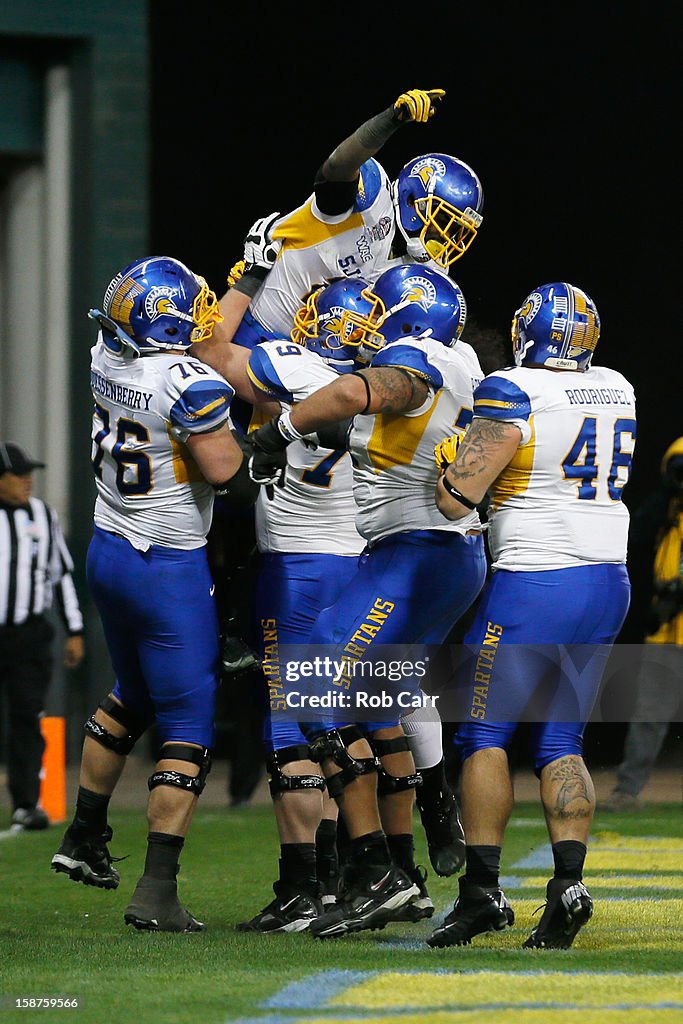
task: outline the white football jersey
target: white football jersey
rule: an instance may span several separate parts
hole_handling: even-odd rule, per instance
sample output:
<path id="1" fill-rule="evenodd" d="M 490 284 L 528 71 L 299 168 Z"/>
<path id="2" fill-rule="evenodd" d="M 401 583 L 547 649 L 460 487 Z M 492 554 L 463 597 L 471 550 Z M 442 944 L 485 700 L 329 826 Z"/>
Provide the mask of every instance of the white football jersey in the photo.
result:
<path id="1" fill-rule="evenodd" d="M 634 387 L 617 371 L 604 367 L 593 367 L 586 371 L 554 371 L 542 368 L 514 367 L 489 374 L 475 392 L 475 416 L 514 422 L 522 429 L 522 441 L 514 457 L 492 486 L 489 539 L 494 568 L 523 571 L 549 570 L 599 562 L 625 563 L 630 514 L 620 498 L 629 476 L 636 435 Z"/>
<path id="2" fill-rule="evenodd" d="M 352 210 L 334 217 L 320 211 L 312 194 L 301 206 L 279 220 L 273 232 L 273 238 L 282 240 L 282 246 L 264 287 L 259 290 L 250 306 L 250 312 L 266 330 L 289 336 L 295 314 L 313 288 L 340 277 L 360 277 L 372 283 L 387 266 L 395 229 L 395 218 L 387 174 L 376 160 L 371 159 L 362 165 L 357 196 Z"/>
<path id="3" fill-rule="evenodd" d="M 456 522 L 448 521 L 436 508 L 435 493 L 438 475 L 433 448 L 446 436 L 464 432 L 472 417 L 473 393 L 483 376 L 476 354 L 470 345 L 458 342 L 452 349 L 429 338 L 396 340 L 383 348 L 373 360 L 372 367 L 392 366 L 409 370 L 430 383 L 430 391 L 422 406 L 410 413 L 355 416 L 350 437 L 350 447 L 354 464 L 354 496 L 358 506 L 357 525 L 360 533 L 371 544 L 393 533 L 412 530 L 447 530 L 464 533 L 481 525 L 476 510 Z"/>
<path id="4" fill-rule="evenodd" d="M 284 488 L 275 487 L 273 498 L 269 500 L 262 487 L 256 506 L 256 532 L 258 549 L 264 552 L 358 555 L 365 545 L 355 526 L 356 509 L 352 489 L 352 468 L 349 454 L 320 447 L 312 449 L 299 440 L 288 445 L 286 483 Z M 339 375 L 317 354 L 284 339 L 260 344 L 252 350 L 247 368 L 248 375 L 258 389 L 276 398 L 287 408 L 337 379 Z M 251 426 L 259 425 L 254 418 Z"/>
<path id="5" fill-rule="evenodd" d="M 135 358 L 132 353 L 115 354 L 104 345 L 101 334 L 91 352 L 91 388 L 94 400 L 92 436 L 92 459 L 97 489 L 94 520 L 99 527 L 126 537 L 134 547 L 146 551 L 151 544 L 188 550 L 203 546 L 211 523 L 214 495 L 183 442 L 192 434 L 207 432 L 229 421 L 229 410 L 234 391 L 224 378 L 204 364 L 183 354 L 163 353 Z"/>

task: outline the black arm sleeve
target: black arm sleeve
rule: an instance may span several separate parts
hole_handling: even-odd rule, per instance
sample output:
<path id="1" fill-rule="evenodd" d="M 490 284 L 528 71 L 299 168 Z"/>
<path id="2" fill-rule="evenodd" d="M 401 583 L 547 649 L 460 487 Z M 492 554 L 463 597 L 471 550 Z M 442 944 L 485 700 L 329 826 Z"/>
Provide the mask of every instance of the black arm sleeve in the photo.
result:
<path id="1" fill-rule="evenodd" d="M 329 181 L 322 175 L 322 165 L 317 171 L 314 182 L 314 191 L 317 205 L 321 212 L 330 216 L 337 216 L 351 209 L 355 201 L 357 192 L 359 180 L 358 176 L 354 181 Z"/>

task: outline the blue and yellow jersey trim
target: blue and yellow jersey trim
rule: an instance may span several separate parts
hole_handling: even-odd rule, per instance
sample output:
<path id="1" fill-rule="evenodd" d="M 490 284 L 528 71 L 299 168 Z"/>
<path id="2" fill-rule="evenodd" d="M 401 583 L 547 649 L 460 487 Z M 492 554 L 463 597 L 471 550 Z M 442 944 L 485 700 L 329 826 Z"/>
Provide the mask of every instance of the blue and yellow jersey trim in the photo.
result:
<path id="1" fill-rule="evenodd" d="M 294 402 L 294 397 L 281 380 L 269 356 L 262 347 L 257 347 L 252 350 L 246 368 L 249 379 L 256 388 L 268 395 L 290 403 Z"/>
<path id="2" fill-rule="evenodd" d="M 376 200 L 381 190 L 383 183 L 383 176 L 378 162 L 371 157 L 360 167 L 359 183 L 354 208 L 355 212 L 362 212 L 369 208 Z"/>
<path id="3" fill-rule="evenodd" d="M 443 387 L 443 377 L 441 373 L 434 365 L 430 363 L 427 354 L 422 350 L 396 341 L 382 348 L 372 361 L 372 368 L 387 366 L 402 369 L 415 375 L 428 382 L 437 391 Z"/>
<path id="4" fill-rule="evenodd" d="M 474 415 L 494 419 L 504 420 L 521 419 L 528 420 L 531 414 L 531 401 L 528 395 L 516 384 L 505 378 L 492 375 L 483 380 L 476 389 L 474 395 Z"/>
<path id="5" fill-rule="evenodd" d="M 228 418 L 230 405 L 235 392 L 227 382 L 212 381 L 192 383 L 171 407 L 169 418 L 172 425 L 177 428 L 194 432 L 205 432 L 217 427 Z"/>

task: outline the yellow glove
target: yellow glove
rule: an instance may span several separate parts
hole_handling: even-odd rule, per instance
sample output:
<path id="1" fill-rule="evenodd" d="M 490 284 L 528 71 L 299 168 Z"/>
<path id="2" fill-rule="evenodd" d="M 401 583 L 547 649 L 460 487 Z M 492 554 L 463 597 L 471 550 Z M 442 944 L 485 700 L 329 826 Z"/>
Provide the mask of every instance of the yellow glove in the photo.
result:
<path id="1" fill-rule="evenodd" d="M 414 89 L 400 95 L 394 104 L 394 111 L 400 122 L 413 121 L 420 123 L 426 123 L 435 114 L 437 105 L 445 95 L 445 90 L 441 89 L 426 90 Z"/>
<path id="2" fill-rule="evenodd" d="M 436 445 L 434 449 L 435 461 L 440 474 L 444 473 L 450 464 L 454 461 L 462 438 L 458 433 L 445 438 Z"/>
<path id="3" fill-rule="evenodd" d="M 227 279 L 228 287 L 233 287 L 242 276 L 243 276 L 245 268 L 245 263 L 244 259 L 241 259 L 232 266 L 228 274 Z"/>

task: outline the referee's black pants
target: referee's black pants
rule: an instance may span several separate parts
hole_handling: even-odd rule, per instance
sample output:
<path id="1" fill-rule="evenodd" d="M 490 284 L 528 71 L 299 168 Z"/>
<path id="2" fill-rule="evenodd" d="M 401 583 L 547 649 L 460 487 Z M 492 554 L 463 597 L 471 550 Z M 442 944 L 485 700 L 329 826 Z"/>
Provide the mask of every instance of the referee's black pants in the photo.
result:
<path id="1" fill-rule="evenodd" d="M 8 786 L 14 809 L 35 807 L 39 799 L 42 756 L 45 746 L 40 727 L 40 721 L 52 675 L 53 663 L 52 644 L 55 629 L 44 617 L 36 616 L 17 626 L 0 626 L 0 688 L 8 725 L 6 756 Z"/>

